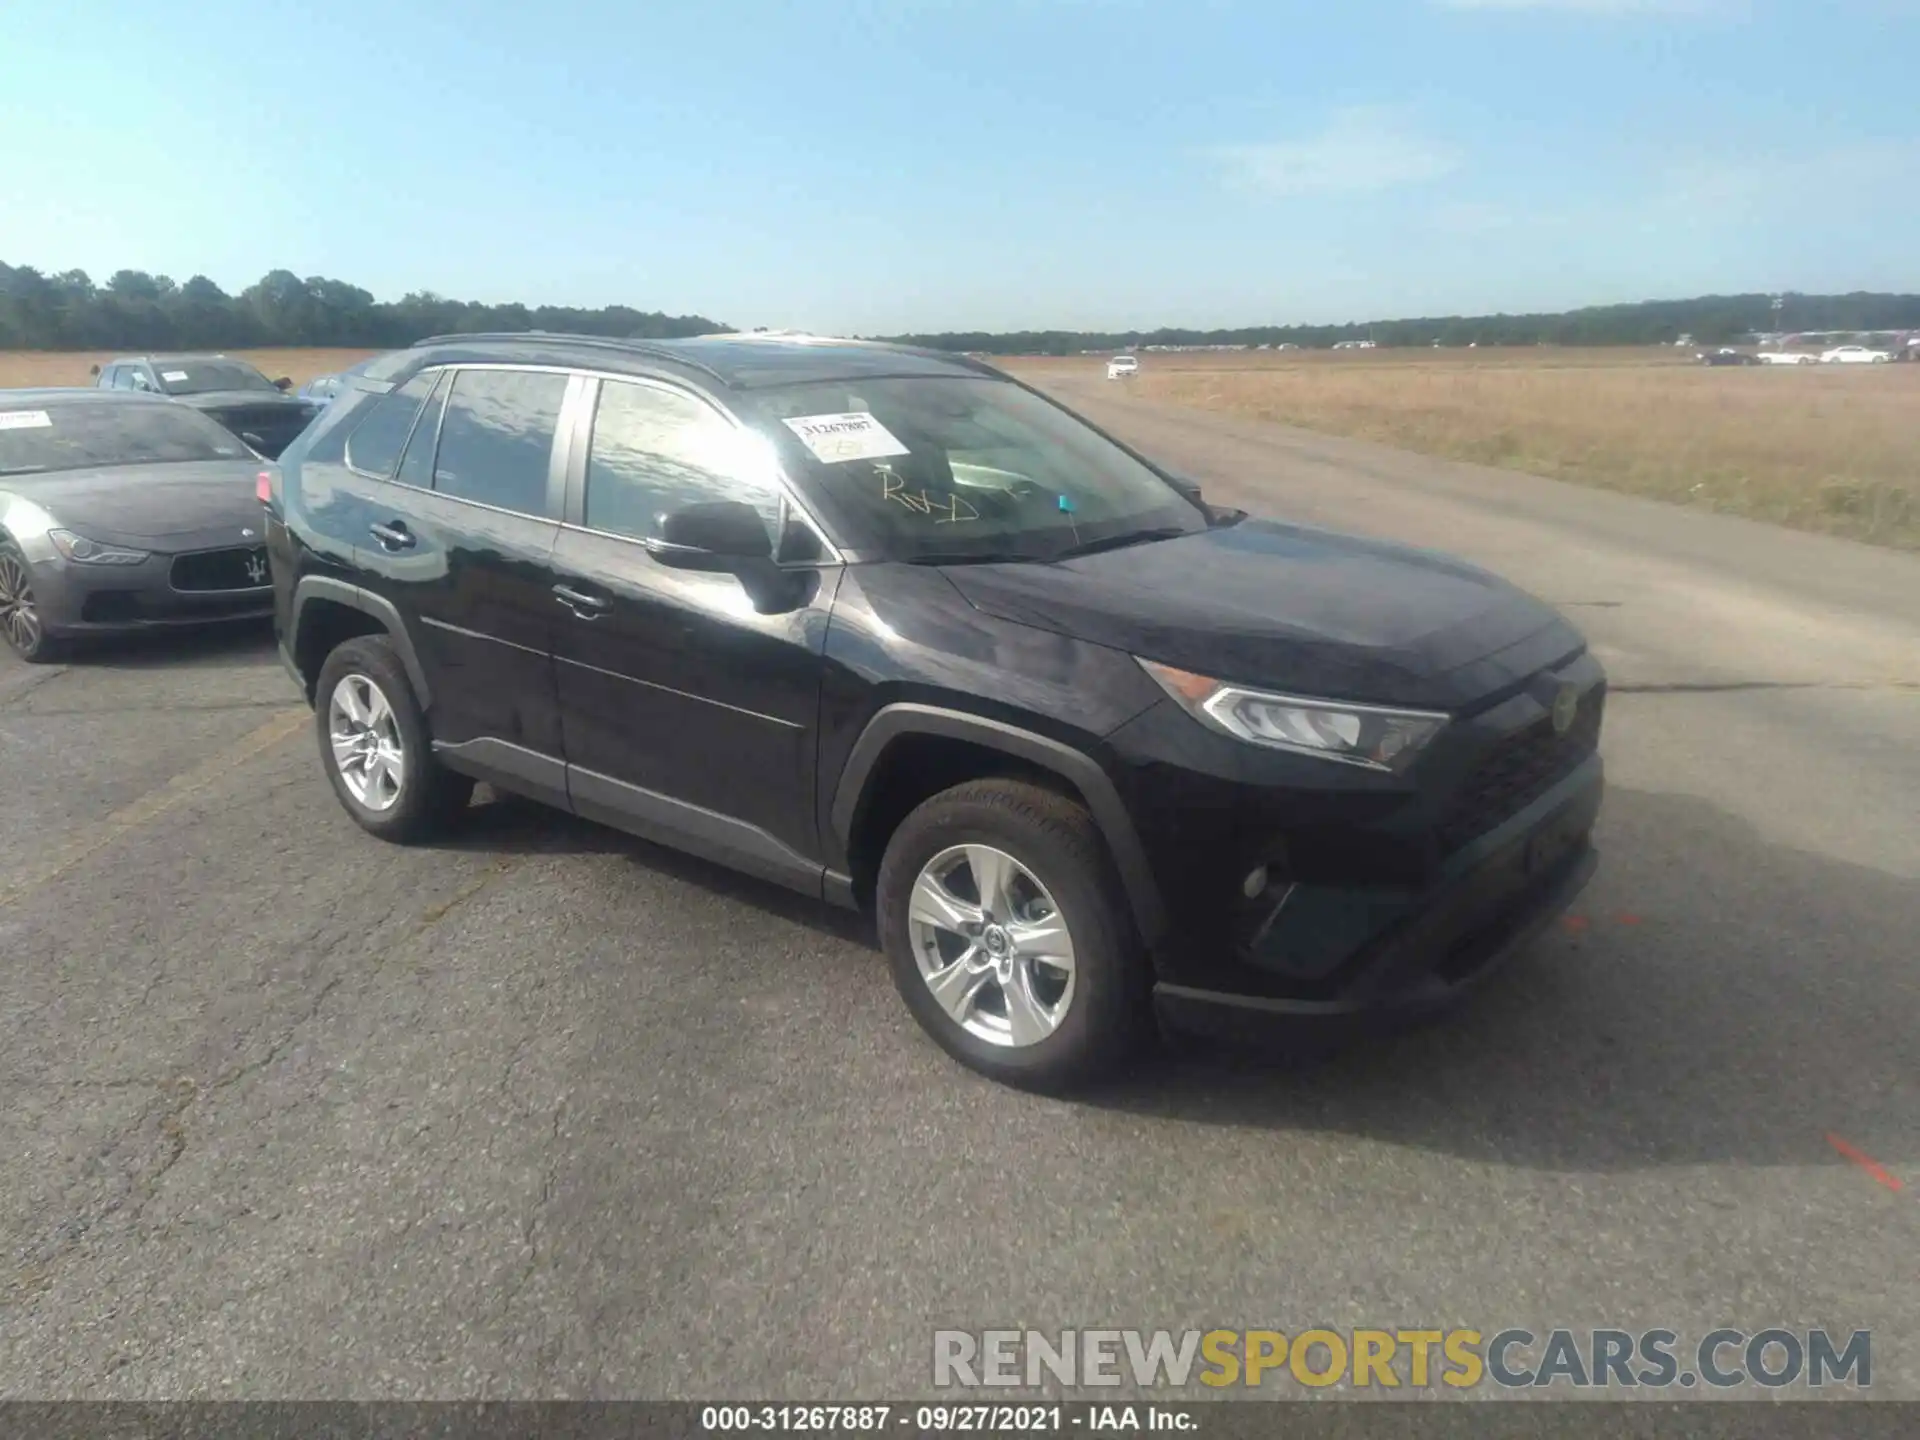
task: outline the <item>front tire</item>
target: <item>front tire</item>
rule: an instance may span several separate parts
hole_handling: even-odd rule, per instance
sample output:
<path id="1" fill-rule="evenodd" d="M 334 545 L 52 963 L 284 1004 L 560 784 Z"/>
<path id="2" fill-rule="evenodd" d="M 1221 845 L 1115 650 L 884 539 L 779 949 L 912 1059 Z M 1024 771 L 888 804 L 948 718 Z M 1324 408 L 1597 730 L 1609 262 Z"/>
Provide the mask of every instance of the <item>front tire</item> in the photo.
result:
<path id="1" fill-rule="evenodd" d="M 51 663 L 63 657 L 64 648 L 60 638 L 48 634 L 40 614 L 33 587 L 31 570 L 24 556 L 14 543 L 0 540 L 0 631 L 15 654 L 28 663 Z"/>
<path id="2" fill-rule="evenodd" d="M 922 1028 L 953 1058 L 990 1078 L 1026 1089 L 1060 1093 L 1112 1075 L 1134 1053 L 1149 1031 L 1146 965 L 1131 913 L 1098 831 L 1087 811 L 1072 800 L 1027 782 L 995 779 L 968 782 L 933 797 L 911 812 L 891 837 L 875 884 L 878 928 L 901 996 Z"/>
<path id="3" fill-rule="evenodd" d="M 323 765 L 341 804 L 361 827 L 381 839 L 411 844 L 443 833 L 470 801 L 474 781 L 445 769 L 432 757 L 430 735 L 404 667 L 390 640 L 384 636 L 367 636 L 344 642 L 324 662 L 315 691 L 316 724 Z"/>

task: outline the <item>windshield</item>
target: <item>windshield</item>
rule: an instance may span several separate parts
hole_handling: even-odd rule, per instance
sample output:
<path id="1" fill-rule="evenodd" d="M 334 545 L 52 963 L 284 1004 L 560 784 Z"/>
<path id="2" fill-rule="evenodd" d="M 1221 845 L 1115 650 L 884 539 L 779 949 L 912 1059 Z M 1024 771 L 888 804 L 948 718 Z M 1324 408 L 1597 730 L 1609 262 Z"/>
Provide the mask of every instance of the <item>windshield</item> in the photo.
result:
<path id="1" fill-rule="evenodd" d="M 263 374 L 246 363 L 232 360 L 154 361 L 154 368 L 165 391 L 171 395 L 187 395 L 239 390 L 256 390 L 275 392 L 276 388 Z"/>
<path id="2" fill-rule="evenodd" d="M 1073 550 L 1147 532 L 1186 532 L 1206 529 L 1206 517 L 1148 467 L 1063 410 L 1016 384 L 992 378 L 941 377 L 820 382 L 759 392 L 749 402 L 795 481 L 847 546 L 886 559 L 1051 559 Z"/>
<path id="3" fill-rule="evenodd" d="M 94 402 L 0 411 L 0 476 L 144 464 L 250 458 L 251 451 L 237 438 L 213 422 L 188 409 L 154 401 L 143 403 Z"/>

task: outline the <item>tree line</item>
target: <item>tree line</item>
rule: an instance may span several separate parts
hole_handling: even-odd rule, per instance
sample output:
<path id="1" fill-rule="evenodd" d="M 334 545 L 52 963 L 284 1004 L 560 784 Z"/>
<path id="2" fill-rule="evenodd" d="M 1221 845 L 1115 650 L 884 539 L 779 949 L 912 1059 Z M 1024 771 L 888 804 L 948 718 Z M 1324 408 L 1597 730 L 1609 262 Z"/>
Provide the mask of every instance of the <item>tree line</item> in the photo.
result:
<path id="1" fill-rule="evenodd" d="M 732 327 L 699 315 L 671 316 L 615 304 L 596 309 L 457 301 L 423 290 L 383 303 L 361 288 L 323 276 L 302 278 L 279 268 L 233 296 L 201 274 L 179 284 L 168 276 L 121 269 L 99 285 L 81 269 L 51 274 L 0 263 L 0 348 L 149 350 L 268 347 L 399 348 L 430 334 L 538 330 L 622 337 L 668 338 L 726 331 Z M 1562 313 L 1385 320 L 1338 325 L 1270 325 L 1208 330 L 957 332 L 880 337 L 939 349 L 997 354 L 1064 354 L 1151 346 L 1329 346 L 1343 340 L 1370 339 L 1382 346 L 1535 345 L 1599 346 L 1671 343 L 1684 333 L 1703 345 L 1728 343 L 1757 331 L 1920 330 L 1920 295 L 1860 293 L 1840 295 L 1786 295 L 1778 312 L 1767 293 L 1590 307 Z"/>
<path id="2" fill-rule="evenodd" d="M 121 269 L 99 285 L 82 269 L 47 275 L 31 267 L 0 264 L 0 348 L 39 350 L 109 349 L 135 351 L 269 347 L 400 348 L 430 334 L 535 329 L 619 337 L 677 337 L 722 331 L 730 327 L 702 316 L 671 316 L 613 304 L 599 309 L 515 304 L 491 305 L 453 300 L 428 292 L 413 292 L 394 302 L 380 302 L 362 288 L 324 277 L 301 278 L 286 270 L 273 270 L 234 296 L 201 274 L 179 284 L 168 276 Z"/>
<path id="3" fill-rule="evenodd" d="M 1416 318 L 1331 325 L 1254 326 L 1209 330 L 1166 328 L 1150 331 L 1033 331 L 1013 333 L 962 332 L 898 336 L 899 341 L 939 349 L 997 354 L 1071 354 L 1152 346 L 1273 346 L 1288 344 L 1320 349 L 1347 340 L 1372 340 L 1379 346 L 1551 345 L 1598 346 L 1670 344 L 1685 334 L 1702 344 L 1726 344 L 1757 332 L 1905 330 L 1920 330 L 1920 295 L 1856 293 L 1843 295 L 1785 295 L 1777 321 L 1770 294 L 1755 294 L 1619 304 L 1557 313 Z"/>

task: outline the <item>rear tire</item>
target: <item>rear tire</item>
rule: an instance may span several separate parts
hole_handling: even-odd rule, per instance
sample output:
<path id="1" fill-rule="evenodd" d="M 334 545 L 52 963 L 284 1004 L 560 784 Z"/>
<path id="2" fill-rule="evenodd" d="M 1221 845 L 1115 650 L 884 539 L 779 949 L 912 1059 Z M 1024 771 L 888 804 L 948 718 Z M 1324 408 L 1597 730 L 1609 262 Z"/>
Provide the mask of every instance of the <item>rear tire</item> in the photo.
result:
<path id="1" fill-rule="evenodd" d="M 891 836 L 875 885 L 878 929 L 901 996 L 920 1025 L 948 1054 L 981 1074 L 1010 1085 L 1049 1093 L 1081 1088 L 1114 1074 L 1150 1034 L 1148 971 L 1131 912 L 1097 828 L 1083 806 L 1027 781 L 992 779 L 968 782 L 932 797 L 912 812 Z"/>
<path id="2" fill-rule="evenodd" d="M 338 798 L 357 824 L 377 837 L 396 843 L 415 843 L 444 833 L 468 805 L 475 782 L 440 765 L 431 754 L 431 737 L 407 674 L 391 641 L 386 636 L 365 636 L 342 643 L 324 661 L 315 690 L 316 729 L 323 765 Z"/>

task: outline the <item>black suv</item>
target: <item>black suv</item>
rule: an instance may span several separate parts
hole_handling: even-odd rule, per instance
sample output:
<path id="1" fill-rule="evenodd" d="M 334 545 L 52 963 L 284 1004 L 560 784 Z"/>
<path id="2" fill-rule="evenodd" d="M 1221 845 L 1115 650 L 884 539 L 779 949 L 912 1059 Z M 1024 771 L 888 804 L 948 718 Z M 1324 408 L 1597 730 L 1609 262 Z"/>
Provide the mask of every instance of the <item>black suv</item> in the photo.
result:
<path id="1" fill-rule="evenodd" d="M 321 404 L 288 394 L 293 382 L 288 376 L 273 380 L 244 360 L 217 354 L 197 355 L 181 354 L 120 357 L 93 369 L 97 388 L 128 390 L 163 395 L 202 412 L 242 439 L 264 457 L 277 457 L 321 409 Z"/>
<path id="2" fill-rule="evenodd" d="M 1593 873 L 1604 674 L 1579 635 L 1552 609 L 1487 573 L 1440 555 L 1226 511 L 1031 388 L 967 358 L 884 345 L 753 335 L 654 343 L 534 335 L 438 337 L 369 364 L 286 454 L 266 496 L 281 655 L 316 710 L 322 762 L 345 808 L 372 834 L 412 841 L 455 817 L 477 778 L 844 905 L 871 906 L 900 991 L 919 1022 L 956 1058 L 1001 1080 L 1058 1088 L 1106 1071 L 1153 1028 L 1236 1032 L 1422 1010 L 1465 989 L 1563 909 Z"/>

